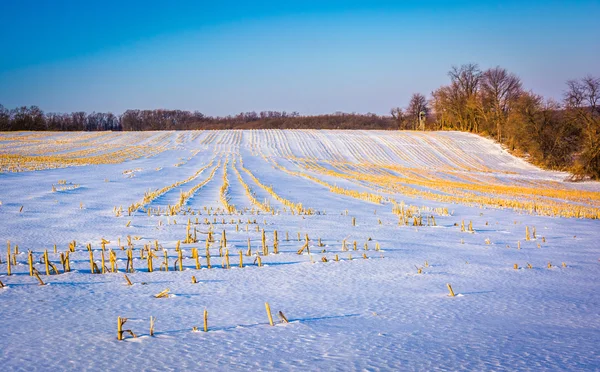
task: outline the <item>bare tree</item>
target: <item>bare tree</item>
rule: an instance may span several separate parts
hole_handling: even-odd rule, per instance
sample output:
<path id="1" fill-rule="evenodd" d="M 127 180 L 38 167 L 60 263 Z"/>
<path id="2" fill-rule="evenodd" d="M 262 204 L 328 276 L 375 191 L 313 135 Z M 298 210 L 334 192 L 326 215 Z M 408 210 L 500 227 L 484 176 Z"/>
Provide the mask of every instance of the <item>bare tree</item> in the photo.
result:
<path id="1" fill-rule="evenodd" d="M 502 128 L 506 123 L 510 108 L 522 92 L 522 85 L 520 80 L 517 76 L 498 66 L 487 70 L 481 74 L 481 93 L 482 107 L 484 111 L 484 115 L 489 117 L 489 121 L 495 126 L 498 141 L 502 140 Z"/>
<path id="2" fill-rule="evenodd" d="M 419 120 L 422 112 L 426 117 L 429 111 L 428 102 L 425 96 L 419 93 L 414 93 L 411 97 L 406 112 L 409 122 L 412 122 L 415 126 L 411 129 L 418 129 L 420 121 Z"/>
<path id="3" fill-rule="evenodd" d="M 579 179 L 588 176 L 594 179 L 600 179 L 600 108 L 598 104 L 600 101 L 600 78 L 588 76 L 579 80 L 572 80 L 567 82 L 568 89 L 565 93 L 565 103 L 567 112 L 567 116 L 574 126 L 581 126 L 582 136 L 582 149 L 577 158 L 574 173 Z"/>
<path id="4" fill-rule="evenodd" d="M 390 109 L 390 113 L 392 117 L 397 123 L 397 128 L 400 130 L 405 129 L 406 116 L 402 108 L 398 107 Z"/>
<path id="5" fill-rule="evenodd" d="M 451 79 L 452 84 L 455 84 L 457 92 L 465 99 L 472 97 L 477 94 L 482 74 L 477 64 L 470 63 L 459 66 L 461 67 L 453 66 L 448 73 Z"/>
<path id="6" fill-rule="evenodd" d="M 432 100 L 431 104 L 436 115 L 436 119 L 441 127 L 453 128 L 464 131 L 478 132 L 481 113 L 479 95 L 481 76 L 481 72 L 476 64 L 466 64 L 459 67 L 453 66 L 448 74 L 451 80 L 450 85 L 441 87 L 432 93 Z"/>

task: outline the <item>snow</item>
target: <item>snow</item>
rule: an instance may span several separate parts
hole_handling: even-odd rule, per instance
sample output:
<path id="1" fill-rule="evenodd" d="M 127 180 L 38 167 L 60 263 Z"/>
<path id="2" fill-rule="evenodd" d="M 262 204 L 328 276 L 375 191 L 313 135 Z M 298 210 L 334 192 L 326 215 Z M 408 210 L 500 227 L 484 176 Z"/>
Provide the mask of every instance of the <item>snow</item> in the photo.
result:
<path id="1" fill-rule="evenodd" d="M 117 164 L 95 164 L 0 174 L 0 238 L 19 248 L 18 263 L 7 276 L 7 245 L 0 246 L 0 280 L 7 287 L 0 289 L 0 364 L 4 370 L 99 369 L 171 370 L 204 369 L 233 370 L 596 370 L 600 369 L 600 220 L 553 217 L 493 205 L 455 204 L 436 199 L 435 195 L 487 194 L 468 187 L 478 182 L 486 186 L 518 185 L 531 188 L 531 194 L 495 196 L 523 200 L 600 208 L 600 183 L 565 183 L 566 173 L 544 171 L 512 156 L 490 140 L 460 132 L 306 131 L 229 131 L 116 133 L 91 135 L 80 133 L 0 133 L 0 154 L 24 155 L 50 151 L 61 153 L 95 148 L 107 155 L 133 144 L 161 149 Z M 416 172 L 405 177 L 428 176 L 434 183 L 405 184 L 432 194 L 401 194 L 390 186 L 318 171 L 314 164 L 340 172 L 350 166 L 362 171 Z M 424 225 L 426 216 L 435 215 L 436 226 L 399 225 L 388 198 L 381 205 L 338 193 L 298 173 L 350 190 L 373 193 L 421 208 Z M 223 208 L 220 196 L 226 157 L 228 161 L 229 202 L 239 210 L 253 207 L 233 169 L 234 165 L 259 202 L 266 200 L 276 213 L 208 216 L 204 207 Z M 87 246 L 89 242 L 99 267 L 102 238 L 111 242 L 105 248 L 116 250 L 119 273 L 91 274 Z M 186 180 L 143 207 L 161 208 L 162 215 L 149 216 L 141 209 L 128 216 L 127 207 L 142 200 L 145 192 Z M 220 159 L 218 171 L 182 207 L 203 215 L 165 216 L 165 207 L 177 204 L 181 194 L 206 180 Z M 319 212 L 311 215 L 293 214 L 241 169 L 240 159 L 249 171 L 282 198 Z M 188 217 L 198 232 L 199 243 L 182 244 L 185 271 L 174 271 L 177 240 L 184 241 Z M 127 236 L 132 237 L 135 272 L 126 274 L 134 284 L 128 287 L 124 277 L 126 254 L 117 244 L 126 245 Z M 139 250 L 156 241 L 160 244 L 151 274 Z M 205 244 L 208 228 L 203 219 L 211 220 L 216 241 L 211 247 L 211 269 L 206 269 Z M 226 229 L 231 269 L 222 268 L 218 240 Z M 72 272 L 64 273 L 59 257 L 75 239 L 77 251 L 70 254 Z M 124 326 L 139 337 L 117 341 L 118 316 L 129 318 Z M 271 254 L 262 257 L 262 268 L 255 260 L 264 228 Z M 41 259 L 45 248 L 61 275 L 46 275 Z M 31 250 L 44 285 L 28 274 L 27 251 Z M 245 252 L 250 237 L 253 257 L 243 256 L 245 268 L 238 268 L 238 250 Z M 164 249 L 169 250 L 169 272 L 159 271 Z M 51 192 L 60 179 L 80 187 Z M 448 179 L 465 183 L 460 187 L 445 190 L 440 184 Z M 567 192 L 553 197 L 535 194 L 540 188 Z M 264 303 L 269 302 L 277 325 L 269 326 Z M 196 271 L 191 248 L 200 250 L 202 268 Z M 537 238 L 525 241 L 525 226 L 536 227 Z M 461 221 L 473 222 L 474 233 L 460 232 Z M 273 230 L 279 231 L 279 254 L 273 254 Z M 311 254 L 297 254 L 309 234 Z M 149 336 L 149 316 L 157 318 L 154 338 Z M 209 313 L 208 332 L 202 332 L 204 309 Z M 281 310 L 291 322 L 285 324 L 277 321 L 276 313 Z M 426 208 L 447 208 L 450 215 L 437 214 Z M 155 299 L 154 295 L 168 288 L 172 296 Z M 123 215 L 117 218 L 112 208 L 123 206 Z M 17 140 L 28 135 L 42 142 Z M 215 158 L 214 165 L 192 177 Z M 447 282 L 457 295 L 448 297 Z M 238 232 L 230 220 L 241 221 Z M 65 143 L 48 147 L 57 138 Z M 341 251 L 344 238 L 350 250 Z"/>

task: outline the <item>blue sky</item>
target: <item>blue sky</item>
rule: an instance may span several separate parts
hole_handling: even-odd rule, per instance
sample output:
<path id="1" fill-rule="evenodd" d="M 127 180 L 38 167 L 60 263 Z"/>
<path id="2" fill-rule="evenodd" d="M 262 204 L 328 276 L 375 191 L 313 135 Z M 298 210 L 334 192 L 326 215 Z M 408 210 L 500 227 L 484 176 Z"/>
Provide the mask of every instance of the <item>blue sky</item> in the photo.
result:
<path id="1" fill-rule="evenodd" d="M 238 1 L 207 2 L 197 1 L 136 1 L 0 0 L 0 101 L 4 106 L 37 105 L 47 112 L 106 111 L 120 113 L 129 108 L 153 109 L 158 108 L 197 110 L 210 115 L 227 115 L 243 111 L 282 110 L 313 114 L 338 111 L 387 114 L 392 106 L 405 106 L 412 92 L 429 93 L 448 81 L 447 72 L 452 65 L 474 62 L 485 68 L 499 65 L 520 76 L 526 88 L 549 97 L 560 99 L 566 80 L 590 74 L 600 77 L 600 1 L 426 1 L 262 1 L 258 4 Z"/>

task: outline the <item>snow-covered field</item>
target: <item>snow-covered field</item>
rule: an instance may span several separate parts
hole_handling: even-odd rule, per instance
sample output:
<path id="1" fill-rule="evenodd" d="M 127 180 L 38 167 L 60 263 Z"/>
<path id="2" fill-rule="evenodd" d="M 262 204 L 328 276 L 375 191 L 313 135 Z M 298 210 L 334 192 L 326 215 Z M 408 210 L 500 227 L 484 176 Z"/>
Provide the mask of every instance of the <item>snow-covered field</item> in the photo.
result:
<path id="1" fill-rule="evenodd" d="M 512 156 L 491 141 L 470 134 L 453 132 L 325 131 L 291 131 L 285 130 L 115 133 L 0 133 L 0 239 L 11 242 L 0 248 L 0 368 L 4 370 L 348 370 L 600 370 L 600 183 L 565 183 L 566 173 L 543 171 Z M 124 326 L 136 334 L 117 341 L 117 317 L 128 318 Z M 29 274 L 28 251 L 32 251 L 33 265 L 44 285 Z M 207 268 L 206 245 L 209 231 L 214 239 L 209 245 L 211 268 Z M 269 302 L 276 326 L 270 326 L 264 303 Z M 124 276 L 130 251 L 135 271 Z M 62 259 L 69 252 L 70 272 L 66 272 Z M 156 317 L 154 336 L 150 336 L 150 316 Z M 204 310 L 208 312 L 208 332 L 203 331 Z M 278 231 L 278 254 L 274 254 L 274 231 Z M 169 297 L 154 297 L 169 288 Z M 148 254 L 152 257 L 153 272 L 149 272 Z M 166 253 L 169 271 L 162 271 Z M 43 257 L 48 252 L 49 276 Z M 290 321 L 280 322 L 278 310 Z M 197 247 L 199 270 L 192 250 Z M 448 282 L 457 296 L 449 297 Z M 91 267 L 89 243 L 95 266 Z"/>

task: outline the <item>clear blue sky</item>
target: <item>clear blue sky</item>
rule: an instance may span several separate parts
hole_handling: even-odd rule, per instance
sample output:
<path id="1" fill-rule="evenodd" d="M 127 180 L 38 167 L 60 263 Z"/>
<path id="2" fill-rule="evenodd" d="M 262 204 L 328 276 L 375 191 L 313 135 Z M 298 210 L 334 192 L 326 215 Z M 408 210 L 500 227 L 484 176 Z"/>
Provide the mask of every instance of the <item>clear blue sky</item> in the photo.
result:
<path id="1" fill-rule="evenodd" d="M 549 97 L 560 99 L 566 80 L 590 74 L 600 77 L 600 1 L 376 1 L 262 1 L 257 4 L 239 1 L 160 1 L 0 0 L 0 103 L 10 108 L 22 105 L 39 105 L 45 112 L 96 111 L 122 112 L 128 108 L 175 108 L 200 111 L 210 115 L 227 115 L 243 111 L 282 110 L 313 114 L 339 111 L 386 114 L 392 106 L 405 106 L 412 92 L 429 93 L 448 81 L 447 72 L 451 65 L 474 62 L 485 68 L 500 65 L 520 76 L 526 88 Z"/>

